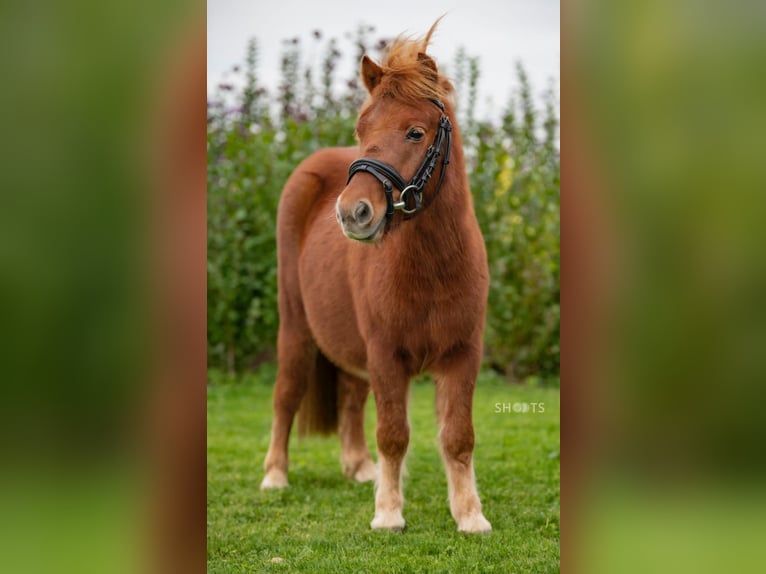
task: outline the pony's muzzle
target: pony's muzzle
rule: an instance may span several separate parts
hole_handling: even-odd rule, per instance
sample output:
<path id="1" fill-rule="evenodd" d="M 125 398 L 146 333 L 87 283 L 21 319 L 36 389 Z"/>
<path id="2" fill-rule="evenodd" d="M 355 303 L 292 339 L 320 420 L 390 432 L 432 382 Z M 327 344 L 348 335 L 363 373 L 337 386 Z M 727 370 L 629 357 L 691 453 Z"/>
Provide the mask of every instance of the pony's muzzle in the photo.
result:
<path id="1" fill-rule="evenodd" d="M 350 208 L 343 206 L 339 198 L 336 204 L 336 218 L 346 236 L 352 239 L 363 241 L 370 241 L 374 240 L 377 233 L 380 229 L 380 222 L 375 223 L 375 211 L 372 205 L 368 200 L 364 199 L 358 201 Z"/>

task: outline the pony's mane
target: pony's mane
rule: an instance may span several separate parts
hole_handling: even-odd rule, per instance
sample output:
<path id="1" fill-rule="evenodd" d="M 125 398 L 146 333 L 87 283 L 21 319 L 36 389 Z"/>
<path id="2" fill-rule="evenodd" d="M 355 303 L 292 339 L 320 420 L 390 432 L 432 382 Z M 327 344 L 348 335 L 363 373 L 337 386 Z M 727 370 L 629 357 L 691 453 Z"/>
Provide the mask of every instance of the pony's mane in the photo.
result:
<path id="1" fill-rule="evenodd" d="M 431 38 L 441 18 L 438 19 L 424 37 L 398 36 L 388 46 L 382 60 L 381 65 L 383 72 L 379 89 L 381 94 L 414 103 L 426 99 L 446 100 L 452 91 L 452 86 L 445 78 L 441 77 L 435 69 L 435 64 L 430 57 L 425 56 Z"/>

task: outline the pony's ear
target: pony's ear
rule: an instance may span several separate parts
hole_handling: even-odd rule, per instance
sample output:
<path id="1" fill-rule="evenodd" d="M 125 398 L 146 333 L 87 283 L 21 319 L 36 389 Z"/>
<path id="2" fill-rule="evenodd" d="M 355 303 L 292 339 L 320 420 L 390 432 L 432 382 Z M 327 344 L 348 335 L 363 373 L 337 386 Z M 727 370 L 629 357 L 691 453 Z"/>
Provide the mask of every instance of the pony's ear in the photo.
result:
<path id="1" fill-rule="evenodd" d="M 419 62 L 423 64 L 432 70 L 436 74 L 438 74 L 437 66 L 434 60 L 429 56 L 425 53 L 419 52 L 417 56 Z"/>
<path id="2" fill-rule="evenodd" d="M 373 89 L 378 85 L 383 74 L 382 68 L 375 63 L 369 56 L 364 55 L 361 61 L 360 73 L 364 84 L 368 91 L 368 92 L 372 93 Z"/>

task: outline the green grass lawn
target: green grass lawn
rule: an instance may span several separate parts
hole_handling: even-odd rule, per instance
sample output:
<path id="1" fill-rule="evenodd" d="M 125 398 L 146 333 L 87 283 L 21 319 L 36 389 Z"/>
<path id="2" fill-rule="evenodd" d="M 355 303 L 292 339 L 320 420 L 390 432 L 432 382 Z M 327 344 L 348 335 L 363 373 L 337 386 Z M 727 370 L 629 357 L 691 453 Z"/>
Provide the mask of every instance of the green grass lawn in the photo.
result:
<path id="1" fill-rule="evenodd" d="M 432 384 L 426 380 L 413 384 L 410 405 L 411 438 L 404 483 L 406 528 L 400 533 L 372 531 L 369 526 L 374 511 L 373 486 L 344 480 L 340 469 L 338 437 L 291 438 L 289 488 L 279 491 L 259 492 L 271 421 L 271 396 L 274 367 L 270 365 L 255 373 L 234 380 L 213 372 L 208 390 L 208 500 L 207 505 L 208 573 L 270 572 L 450 572 L 559 572 L 559 389 L 511 385 L 488 373 L 481 374 L 473 404 L 476 435 L 475 468 L 484 511 L 494 530 L 488 535 L 459 534 L 448 509 L 446 479 L 438 452 Z M 371 396 L 367 410 L 367 438 L 374 454 L 375 407 Z M 527 403 L 528 411 L 516 413 L 517 403 Z M 495 412 L 505 404 L 510 412 Z"/>

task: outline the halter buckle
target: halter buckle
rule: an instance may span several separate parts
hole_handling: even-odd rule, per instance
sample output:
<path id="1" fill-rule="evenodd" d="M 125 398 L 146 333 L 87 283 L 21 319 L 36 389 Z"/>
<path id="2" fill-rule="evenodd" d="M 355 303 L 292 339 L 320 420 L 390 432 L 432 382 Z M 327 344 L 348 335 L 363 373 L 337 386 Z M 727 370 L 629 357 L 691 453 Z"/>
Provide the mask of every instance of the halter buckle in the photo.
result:
<path id="1" fill-rule="evenodd" d="M 402 211 L 405 215 L 410 215 L 418 211 L 422 205 L 422 191 L 418 189 L 416 185 L 409 185 L 400 193 L 400 200 L 393 205 L 394 210 Z M 407 203 L 407 194 L 410 193 L 415 203 L 414 208 L 408 210 Z"/>

